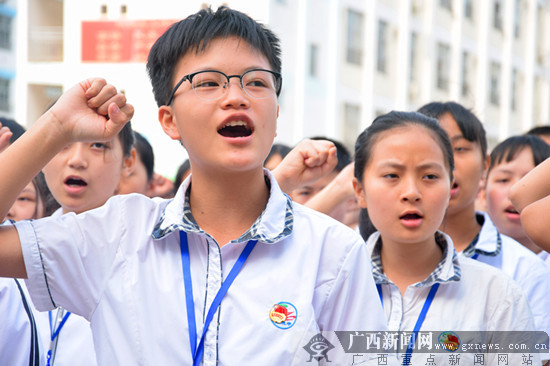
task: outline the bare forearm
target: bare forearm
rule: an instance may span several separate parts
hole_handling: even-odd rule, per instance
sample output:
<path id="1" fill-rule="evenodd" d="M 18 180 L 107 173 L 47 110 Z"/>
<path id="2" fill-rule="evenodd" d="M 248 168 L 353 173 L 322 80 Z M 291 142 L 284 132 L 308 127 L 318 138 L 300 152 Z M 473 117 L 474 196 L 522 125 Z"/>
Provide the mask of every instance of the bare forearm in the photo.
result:
<path id="1" fill-rule="evenodd" d="M 354 196 L 351 180 L 349 183 L 349 188 L 343 186 L 344 183 L 333 180 L 317 194 L 313 197 L 305 204 L 306 206 L 322 213 L 329 214 L 343 202 L 348 199 Z"/>
<path id="2" fill-rule="evenodd" d="M 5 277 L 26 278 L 27 275 L 23 259 L 23 256 L 19 236 L 17 230 L 11 225 L 0 226 L 0 277 Z"/>
<path id="3" fill-rule="evenodd" d="M 0 217 L 5 217 L 10 208 L 20 192 L 55 154 L 64 147 L 66 143 L 56 129 L 53 115 L 46 113 L 36 122 L 34 126 L 25 133 L 12 145 L 0 154 L 0 166 L 3 173 L 0 182 Z"/>
<path id="4" fill-rule="evenodd" d="M 520 218 L 524 230 L 531 240 L 538 246 L 546 251 L 550 251 L 550 221 L 547 215 L 550 210 L 550 195 L 544 198 L 528 205 L 522 210 Z"/>

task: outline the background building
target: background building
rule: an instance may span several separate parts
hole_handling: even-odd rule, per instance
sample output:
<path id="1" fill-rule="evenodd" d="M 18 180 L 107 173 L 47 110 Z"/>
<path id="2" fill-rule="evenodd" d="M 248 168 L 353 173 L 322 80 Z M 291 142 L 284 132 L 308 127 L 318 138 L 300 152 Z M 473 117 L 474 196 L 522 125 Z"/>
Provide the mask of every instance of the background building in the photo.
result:
<path id="1" fill-rule="evenodd" d="M 283 85 L 277 141 L 292 145 L 307 136 L 326 135 L 352 145 L 358 133 L 368 125 L 375 116 L 393 109 L 412 110 L 432 100 L 455 100 L 471 108 L 485 124 L 491 146 L 509 135 L 523 132 L 531 126 L 550 122 L 550 0 L 236 0 L 207 2 L 214 7 L 225 4 L 245 12 L 271 27 L 281 37 L 283 54 Z M 181 19 L 207 4 L 203 1 L 157 0 L 153 3 L 134 0 L 85 1 L 65 0 L 0 0 L 0 113 L 28 125 L 42 113 L 64 89 L 87 77 L 102 76 L 123 90 L 137 109 L 132 125 L 150 140 L 155 149 L 158 171 L 171 176 L 183 159 L 180 145 L 164 135 L 157 122 L 157 111 L 144 65 L 149 46 L 171 22 Z"/>

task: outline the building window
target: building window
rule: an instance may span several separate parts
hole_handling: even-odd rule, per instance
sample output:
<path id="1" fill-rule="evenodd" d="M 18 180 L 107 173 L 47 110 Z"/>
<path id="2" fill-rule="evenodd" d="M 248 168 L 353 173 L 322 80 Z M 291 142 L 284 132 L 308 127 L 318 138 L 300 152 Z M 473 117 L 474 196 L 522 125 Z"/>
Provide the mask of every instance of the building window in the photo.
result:
<path id="1" fill-rule="evenodd" d="M 437 48 L 437 88 L 441 90 L 448 90 L 449 86 L 450 62 L 450 48 L 447 44 L 438 43 Z"/>
<path id="2" fill-rule="evenodd" d="M 108 9 L 107 5 L 103 4 L 102 6 L 101 4 L 100 11 L 102 15 L 106 15 L 108 11 Z"/>
<path id="3" fill-rule="evenodd" d="M 493 3 L 493 27 L 501 32 L 503 28 L 503 6 L 500 0 L 495 0 Z"/>
<path id="4" fill-rule="evenodd" d="M 12 18 L 8 16 L 4 15 L 0 15 L 0 48 L 10 50 L 12 47 L 12 41 L 11 43 L 12 35 Z"/>
<path id="5" fill-rule="evenodd" d="M 510 104 L 511 110 L 515 111 L 517 108 L 517 97 L 518 77 L 518 73 L 516 69 L 512 70 L 511 84 L 511 88 L 510 99 L 511 97 Z"/>
<path id="6" fill-rule="evenodd" d="M 0 78 L 0 110 L 5 111 L 9 111 L 9 107 L 10 105 L 9 101 L 10 89 L 10 80 L 6 79 Z"/>
<path id="7" fill-rule="evenodd" d="M 411 34 L 410 43 L 410 52 L 409 56 L 410 58 L 409 63 L 410 61 L 409 70 L 409 80 L 411 81 L 415 81 L 417 76 L 417 63 L 416 54 L 418 46 L 418 37 L 416 33 L 412 32 Z"/>
<path id="8" fill-rule="evenodd" d="M 464 17 L 467 19 L 473 20 L 473 7 L 472 0 L 464 0 L 463 6 L 464 5 L 463 11 L 464 13 Z"/>
<path id="9" fill-rule="evenodd" d="M 378 23 L 378 38 L 377 43 L 378 41 L 377 50 L 377 70 L 382 73 L 386 73 L 387 69 L 387 56 L 388 34 L 388 24 L 384 21 L 380 20 Z"/>
<path id="10" fill-rule="evenodd" d="M 348 13 L 347 33 L 346 58 L 347 62 L 358 65 L 362 65 L 363 41 L 363 14 L 356 11 L 349 9 L 347 15 Z"/>
<path id="11" fill-rule="evenodd" d="M 452 1 L 450 0 L 440 0 L 439 3 L 441 8 L 445 9 L 451 12 L 452 12 Z"/>
<path id="12" fill-rule="evenodd" d="M 352 146 L 355 144 L 355 141 L 359 133 L 360 122 L 361 118 L 360 115 L 361 111 L 360 106 L 354 104 L 344 103 L 344 122 L 341 126 L 341 131 L 342 141 L 345 145 Z"/>
<path id="13" fill-rule="evenodd" d="M 514 24 L 513 23 L 514 30 L 514 34 L 515 38 L 519 38 L 520 36 L 521 24 L 521 15 L 520 13 L 521 9 L 520 4 L 520 0 L 515 0 L 514 3 L 514 20 L 513 18 Z"/>
<path id="14" fill-rule="evenodd" d="M 309 65 L 309 75 L 312 77 L 317 77 L 318 75 L 318 46 L 314 44 L 310 44 Z"/>
<path id="15" fill-rule="evenodd" d="M 461 90 L 462 96 L 467 96 L 471 93 L 471 89 L 469 81 L 469 76 L 471 72 L 469 65 L 469 61 L 470 57 L 468 53 L 469 52 L 464 51 L 462 54 L 462 85 Z"/>
<path id="16" fill-rule="evenodd" d="M 499 106 L 500 102 L 500 70 L 501 68 L 499 64 L 495 62 L 491 62 L 490 67 L 490 77 L 489 94 L 490 92 L 489 99 L 491 104 Z"/>
<path id="17" fill-rule="evenodd" d="M 539 4 L 536 9 L 537 11 L 537 32 L 535 36 L 536 37 L 535 41 L 537 50 L 537 62 L 542 66 L 544 65 L 546 60 L 547 54 L 550 55 L 550 49 L 547 49 L 547 45 L 548 35 L 545 31 L 546 27 L 546 12 L 544 8 Z"/>

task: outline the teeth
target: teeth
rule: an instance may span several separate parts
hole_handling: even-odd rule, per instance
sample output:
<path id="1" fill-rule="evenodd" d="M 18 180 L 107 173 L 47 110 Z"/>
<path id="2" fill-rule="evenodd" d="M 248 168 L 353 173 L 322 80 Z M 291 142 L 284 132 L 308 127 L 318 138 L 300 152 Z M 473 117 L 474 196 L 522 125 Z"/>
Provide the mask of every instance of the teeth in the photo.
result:
<path id="1" fill-rule="evenodd" d="M 225 125 L 225 127 L 229 127 L 242 126 L 246 127 L 248 125 L 243 121 L 231 121 Z"/>

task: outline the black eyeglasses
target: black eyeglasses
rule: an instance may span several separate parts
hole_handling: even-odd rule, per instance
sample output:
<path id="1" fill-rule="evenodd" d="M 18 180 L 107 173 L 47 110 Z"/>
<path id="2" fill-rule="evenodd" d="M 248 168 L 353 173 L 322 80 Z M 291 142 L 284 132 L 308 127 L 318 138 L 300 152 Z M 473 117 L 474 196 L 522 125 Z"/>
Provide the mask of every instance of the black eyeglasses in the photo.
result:
<path id="1" fill-rule="evenodd" d="M 228 75 L 220 71 L 214 70 L 206 70 L 193 73 L 183 76 L 181 80 L 177 83 L 170 94 L 166 105 L 170 105 L 178 88 L 184 81 L 188 80 L 196 96 L 204 100 L 215 100 L 221 98 L 229 86 L 231 78 L 239 78 L 241 86 L 245 93 L 251 97 L 258 99 L 262 99 L 270 97 L 274 95 L 279 95 L 282 84 L 282 77 L 280 73 L 264 69 L 252 69 L 245 72 L 241 75 Z"/>

